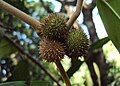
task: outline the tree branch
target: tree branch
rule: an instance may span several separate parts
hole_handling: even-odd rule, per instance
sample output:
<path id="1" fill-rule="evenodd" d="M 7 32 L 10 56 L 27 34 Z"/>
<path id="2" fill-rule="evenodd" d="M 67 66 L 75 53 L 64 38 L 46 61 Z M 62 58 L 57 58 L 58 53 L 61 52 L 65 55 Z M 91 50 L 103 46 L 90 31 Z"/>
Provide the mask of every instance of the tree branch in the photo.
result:
<path id="1" fill-rule="evenodd" d="M 94 57 L 91 51 L 89 51 L 89 53 L 88 57 L 89 57 L 86 61 L 88 68 L 90 72 L 91 77 L 93 81 L 93 86 L 99 86 L 98 79 L 98 77 L 95 71 L 93 64 L 93 59 Z"/>
<path id="2" fill-rule="evenodd" d="M 93 16 L 92 13 L 93 10 L 96 5 L 96 0 L 93 0 L 91 4 L 87 5 L 84 5 L 82 10 L 83 14 L 83 19 L 84 17 L 83 23 L 88 27 L 88 31 L 90 36 L 91 43 L 93 43 L 97 41 L 99 39 L 97 34 L 96 31 L 95 25 L 93 21 L 92 16 Z M 93 50 L 89 50 L 89 55 L 88 59 L 89 57 L 88 61 L 93 62 L 95 62 L 97 64 L 100 71 L 100 80 L 101 86 L 107 86 L 108 79 L 106 78 L 108 77 L 107 74 L 107 69 L 105 67 L 106 63 L 104 57 L 104 55 L 102 49 L 100 49 L 96 52 L 91 51 Z M 92 74 L 96 74 L 91 71 L 94 69 L 90 68 L 90 71 L 92 72 L 90 72 L 93 77 L 92 78 L 94 82 L 95 85 L 96 81 L 96 78 L 93 76 L 97 76 Z M 91 59 L 93 60 L 90 60 Z M 88 65 L 89 67 L 89 64 Z"/>
<path id="3" fill-rule="evenodd" d="M 33 27 L 34 27 L 34 28 L 36 31 L 38 27 L 39 28 L 41 24 L 39 21 L 33 18 L 25 13 L 14 7 L 7 3 L 2 0 L 0 0 L 0 8 L 5 10 L 11 14 L 19 18 L 20 19 Z"/>
<path id="4" fill-rule="evenodd" d="M 67 23 L 68 28 L 70 28 L 73 24 L 80 14 L 83 2 L 83 0 L 77 0 L 76 9 L 76 10 L 71 17 L 67 22 L 66 25 Z"/>
<path id="5" fill-rule="evenodd" d="M 71 84 L 67 74 L 66 73 L 61 63 L 59 62 L 61 61 L 59 61 L 55 62 L 55 63 L 61 74 L 63 79 L 64 79 L 64 80 L 66 84 L 66 86 L 71 86 Z"/>
<path id="6" fill-rule="evenodd" d="M 43 65 L 38 62 L 40 61 L 38 61 L 33 58 L 32 57 L 31 55 L 25 52 L 23 48 L 18 45 L 20 44 L 15 43 L 10 37 L 9 39 L 9 35 L 8 37 L 5 33 L 4 36 L 6 40 L 7 40 L 15 46 L 20 52 L 28 57 L 28 59 L 29 59 L 40 68 L 48 75 L 49 75 L 52 80 L 56 82 L 58 86 L 61 86 L 58 81 L 58 79 L 57 81 L 55 77 L 53 77 L 53 75 L 48 72 L 43 66 Z"/>

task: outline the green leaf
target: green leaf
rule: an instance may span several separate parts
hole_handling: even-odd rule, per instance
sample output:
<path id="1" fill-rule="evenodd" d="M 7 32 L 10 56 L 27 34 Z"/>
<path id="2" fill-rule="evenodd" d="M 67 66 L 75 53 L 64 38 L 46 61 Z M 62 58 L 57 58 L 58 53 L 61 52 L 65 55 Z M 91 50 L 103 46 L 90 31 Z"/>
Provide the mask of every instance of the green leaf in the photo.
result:
<path id="1" fill-rule="evenodd" d="M 9 55 L 17 50 L 14 46 L 15 45 L 13 45 L 6 40 L 2 38 L 1 40 L 0 38 L 0 57 L 5 57 Z"/>
<path id="2" fill-rule="evenodd" d="M 108 34 L 108 36 L 111 40 L 118 50 L 120 53 L 120 5 L 119 7 L 120 3 L 120 0 L 105 0 L 107 1 L 103 0 L 97 0 L 97 6 L 101 17 L 103 21 L 105 27 Z"/>
<path id="3" fill-rule="evenodd" d="M 1 83 L 0 86 L 26 86 L 25 81 L 15 81 L 11 82 Z M 31 81 L 30 84 L 30 86 L 53 86 L 49 84 L 51 83 L 44 81 Z"/>
<path id="4" fill-rule="evenodd" d="M 103 38 L 94 43 L 90 46 L 90 49 L 93 50 L 98 49 L 103 47 L 103 45 L 107 43 L 110 39 L 108 37 L 104 37 L 106 38 Z"/>
<path id="5" fill-rule="evenodd" d="M 13 81 L 15 82 L 11 82 L 1 83 L 0 86 L 25 86 L 24 82 L 25 84 L 25 81 Z"/>
<path id="6" fill-rule="evenodd" d="M 51 86 L 50 83 L 51 82 L 43 81 L 39 81 L 35 80 L 37 81 L 31 81 L 31 82 L 30 86 Z"/>

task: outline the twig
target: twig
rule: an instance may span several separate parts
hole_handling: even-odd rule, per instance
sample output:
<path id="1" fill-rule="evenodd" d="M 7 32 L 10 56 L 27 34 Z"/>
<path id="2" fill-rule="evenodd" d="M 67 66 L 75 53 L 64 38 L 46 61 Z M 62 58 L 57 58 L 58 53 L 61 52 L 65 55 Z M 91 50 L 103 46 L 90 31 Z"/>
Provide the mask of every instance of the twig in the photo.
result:
<path id="1" fill-rule="evenodd" d="M 80 14 L 83 2 L 83 0 L 77 0 L 76 9 L 76 10 L 69 20 L 68 20 L 66 24 L 68 27 L 69 29 L 71 27 Z"/>
<path id="2" fill-rule="evenodd" d="M 13 28 L 10 26 L 6 26 L 2 23 L 0 21 L 0 27 L 8 29 L 6 30 L 9 31 L 13 31 Z"/>
<path id="3" fill-rule="evenodd" d="M 9 35 L 8 37 L 5 33 L 4 36 L 4 37 L 17 48 L 20 52 L 28 57 L 28 59 L 29 59 L 39 67 L 48 75 L 49 75 L 52 80 L 56 82 L 58 86 L 61 86 L 58 81 L 58 79 L 57 81 L 55 77 L 53 77 L 53 75 L 52 75 L 44 68 L 42 64 L 41 64 L 36 60 L 33 58 L 32 57 L 32 56 L 24 51 L 22 47 L 18 46 L 20 45 L 16 43 L 10 38 L 9 39 Z"/>
<path id="4" fill-rule="evenodd" d="M 63 79 L 64 79 L 64 80 L 66 84 L 66 86 L 71 86 L 70 81 L 67 74 L 66 73 L 61 63 L 59 62 L 61 61 L 59 61 L 55 62 L 55 63 L 61 74 Z"/>
<path id="5" fill-rule="evenodd" d="M 23 21 L 27 23 L 33 27 L 34 27 L 35 30 L 40 27 L 41 23 L 37 20 L 35 19 L 23 12 L 18 9 L 7 3 L 2 0 L 0 0 L 0 8 L 5 10 L 11 14 L 17 17 Z"/>

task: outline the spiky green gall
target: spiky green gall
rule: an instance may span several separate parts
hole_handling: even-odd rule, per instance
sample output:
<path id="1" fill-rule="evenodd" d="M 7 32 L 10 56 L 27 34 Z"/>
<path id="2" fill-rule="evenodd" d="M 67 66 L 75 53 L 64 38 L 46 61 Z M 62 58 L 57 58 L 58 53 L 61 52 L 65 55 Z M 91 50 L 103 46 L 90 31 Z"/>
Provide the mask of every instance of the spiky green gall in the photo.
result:
<path id="1" fill-rule="evenodd" d="M 39 49 L 40 55 L 41 58 L 44 59 L 49 62 L 55 62 L 59 60 L 59 61 L 63 58 L 65 54 L 64 47 L 61 43 L 54 41 L 52 41 L 47 39 L 43 39 L 40 43 Z"/>
<path id="2" fill-rule="evenodd" d="M 68 56 L 75 58 L 82 57 L 80 56 L 85 56 L 88 50 L 89 41 L 86 35 L 80 27 L 79 29 L 75 29 L 71 30 L 71 31 L 68 35 L 66 41 L 67 48 L 67 52 Z"/>
<path id="3" fill-rule="evenodd" d="M 63 14 L 57 13 L 53 13 L 49 14 L 46 18 L 45 16 L 40 22 L 42 23 L 40 29 L 42 29 L 42 32 L 43 36 L 49 39 L 55 40 L 59 40 L 59 41 L 64 39 L 68 33 L 68 29 L 66 25 L 66 21 L 65 16 L 61 15 Z"/>

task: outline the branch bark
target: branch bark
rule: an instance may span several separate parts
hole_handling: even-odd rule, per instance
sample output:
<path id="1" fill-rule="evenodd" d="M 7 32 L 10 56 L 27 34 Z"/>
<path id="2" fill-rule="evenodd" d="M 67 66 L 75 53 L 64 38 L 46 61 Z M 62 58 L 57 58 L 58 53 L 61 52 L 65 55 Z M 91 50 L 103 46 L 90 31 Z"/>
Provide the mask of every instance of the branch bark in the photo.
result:
<path id="1" fill-rule="evenodd" d="M 71 86 L 71 84 L 67 74 L 66 73 L 61 63 L 59 62 L 61 61 L 59 61 L 55 62 L 55 63 L 61 74 L 64 81 L 65 81 L 66 85 L 67 86 Z"/>
<path id="2" fill-rule="evenodd" d="M 25 13 L 14 7 L 7 3 L 2 0 L 0 0 L 0 8 L 5 10 L 11 14 L 17 17 L 23 21 L 30 25 L 31 25 L 36 31 L 38 27 L 39 28 L 41 24 L 39 21 L 33 18 Z"/>
<path id="3" fill-rule="evenodd" d="M 92 0 L 94 1 L 89 5 L 84 4 L 86 5 L 82 7 L 84 8 L 82 10 L 83 14 L 83 19 L 84 17 L 83 24 L 85 24 L 87 26 L 90 37 L 91 43 L 93 43 L 99 40 L 98 35 L 97 36 L 95 25 L 92 18 L 92 12 L 94 8 L 96 5 L 96 0 Z M 87 60 L 93 63 L 94 62 L 98 65 L 100 72 L 100 74 L 101 86 L 107 86 L 107 80 L 108 82 L 107 76 L 107 72 L 106 74 L 107 69 L 105 69 L 105 65 L 106 65 L 102 49 L 99 49 L 98 51 L 94 53 L 93 51 L 89 50 L 89 54 L 90 54 L 88 58 L 90 58 Z M 96 77 L 93 77 L 92 73 L 94 72 L 91 72 L 91 77 L 92 77 L 94 84 L 95 86 L 96 83 L 96 79 L 95 81 Z M 96 76 L 96 73 L 94 73 L 94 76 Z M 93 60 L 88 60 L 91 59 Z M 91 71 L 91 69 L 89 70 Z M 89 67 L 89 64 L 88 65 Z"/>
<path id="4" fill-rule="evenodd" d="M 68 27 L 69 29 L 71 27 L 80 14 L 83 2 L 83 0 L 77 0 L 76 9 L 76 10 L 71 17 L 67 22 L 66 24 Z"/>

